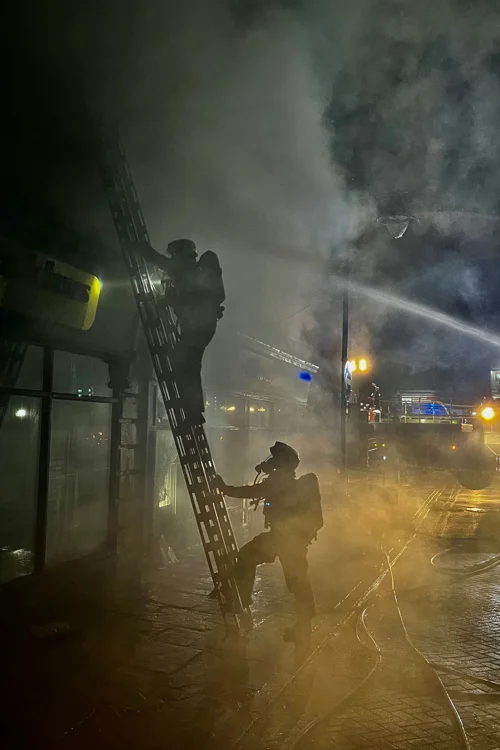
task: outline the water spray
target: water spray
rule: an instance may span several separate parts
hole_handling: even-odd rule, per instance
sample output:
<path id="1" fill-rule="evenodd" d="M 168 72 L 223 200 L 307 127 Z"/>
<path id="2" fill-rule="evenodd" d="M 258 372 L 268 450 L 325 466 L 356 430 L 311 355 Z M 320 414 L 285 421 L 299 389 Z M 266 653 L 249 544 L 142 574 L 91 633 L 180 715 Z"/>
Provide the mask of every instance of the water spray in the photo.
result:
<path id="1" fill-rule="evenodd" d="M 481 341 L 495 348 L 500 348 L 500 336 L 488 331 L 458 320 L 452 316 L 424 304 L 407 299 L 386 291 L 378 289 L 335 275 L 334 279 L 343 288 L 347 288 L 352 294 L 356 294 L 396 309 L 401 310 L 434 323 L 454 330 L 458 332 Z"/>

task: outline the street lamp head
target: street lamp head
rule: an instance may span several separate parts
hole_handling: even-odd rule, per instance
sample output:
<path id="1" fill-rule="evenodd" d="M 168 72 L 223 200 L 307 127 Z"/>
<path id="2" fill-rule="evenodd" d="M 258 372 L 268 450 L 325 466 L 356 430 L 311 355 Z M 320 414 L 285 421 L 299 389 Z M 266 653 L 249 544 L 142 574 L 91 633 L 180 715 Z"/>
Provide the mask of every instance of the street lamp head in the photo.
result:
<path id="1" fill-rule="evenodd" d="M 379 223 L 385 225 L 390 235 L 395 239 L 401 238 L 405 233 L 410 223 L 415 218 L 407 215 L 390 215 L 381 217 L 376 221 Z"/>
<path id="2" fill-rule="evenodd" d="M 351 374 L 357 371 L 361 373 L 366 373 L 369 368 L 369 364 L 367 358 L 362 358 L 354 361 L 354 359 L 346 361 L 346 366 Z"/>
<path id="3" fill-rule="evenodd" d="M 493 408 L 489 406 L 486 406 L 481 412 L 481 416 L 484 420 L 489 421 L 491 421 L 495 416 L 495 412 Z"/>

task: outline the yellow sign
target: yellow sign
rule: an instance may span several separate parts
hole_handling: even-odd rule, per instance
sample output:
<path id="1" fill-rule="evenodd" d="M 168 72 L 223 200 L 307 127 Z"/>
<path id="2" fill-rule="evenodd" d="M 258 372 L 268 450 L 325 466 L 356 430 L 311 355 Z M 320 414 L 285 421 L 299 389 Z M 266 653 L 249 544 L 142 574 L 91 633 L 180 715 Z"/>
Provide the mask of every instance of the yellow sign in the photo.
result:
<path id="1" fill-rule="evenodd" d="M 9 251 L 5 252 L 0 250 L 0 307 L 16 314 L 48 323 L 63 325 L 81 330 L 89 330 L 94 323 L 101 289 L 101 284 L 98 278 L 67 264 L 41 254 Z"/>

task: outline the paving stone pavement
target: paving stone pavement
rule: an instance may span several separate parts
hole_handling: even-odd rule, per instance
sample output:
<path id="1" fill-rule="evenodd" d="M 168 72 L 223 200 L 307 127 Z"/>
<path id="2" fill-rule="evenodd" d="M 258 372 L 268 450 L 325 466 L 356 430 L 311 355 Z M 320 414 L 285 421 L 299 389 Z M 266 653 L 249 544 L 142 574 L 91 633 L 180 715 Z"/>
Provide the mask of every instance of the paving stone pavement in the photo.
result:
<path id="1" fill-rule="evenodd" d="M 497 487 L 481 492 L 456 491 L 437 504 L 424 523 L 422 533 L 394 568 L 398 600 L 411 641 L 429 661 L 458 671 L 453 673 L 438 670 L 439 676 L 453 698 L 473 750 L 497 750 L 500 746 L 500 685 L 489 687 L 474 681 L 474 677 L 500 682 L 500 567 L 470 578 L 451 579 L 436 572 L 430 563 L 431 557 L 455 538 L 484 539 L 484 520 L 491 536 L 496 528 L 495 517 L 484 518 L 500 511 L 500 496 Z M 349 705 L 320 724 L 300 741 L 287 745 L 298 750 L 330 748 L 349 750 L 362 747 L 385 748 L 463 748 L 456 725 L 451 721 L 443 695 L 428 669 L 406 641 L 388 579 L 379 590 L 379 599 L 368 612 L 367 624 L 383 654 L 381 667 Z M 490 544 L 490 552 L 462 552 L 443 559 L 442 563 L 463 569 L 493 554 Z M 353 653 L 359 648 L 345 631 L 337 650 L 348 649 Z M 365 669 L 357 673 L 360 681 L 369 673 L 375 655 L 365 653 Z M 340 694 L 338 690 L 324 710 L 331 708 Z M 355 681 L 351 680 L 350 689 L 355 688 Z"/>
<path id="2" fill-rule="evenodd" d="M 374 601 L 367 618 L 367 626 L 381 649 L 382 657 L 380 665 L 376 667 L 376 655 L 371 645 L 369 652 L 355 638 L 355 617 L 351 629 L 342 633 L 336 650 L 350 651 L 350 659 L 342 665 L 341 689 L 331 696 L 330 711 L 334 708 L 336 701 L 341 701 L 369 675 L 371 669 L 375 668 L 373 675 L 347 705 L 333 712 L 301 739 L 297 738 L 288 746 L 307 750 L 329 748 L 348 750 L 361 747 L 370 748 L 398 748 L 402 750 L 418 747 L 449 749 L 458 747 L 456 729 L 451 721 L 440 691 L 420 658 L 412 651 L 398 626 L 398 617 L 391 607 L 390 590 L 386 582 L 380 592 L 381 598 Z M 370 644 L 365 635 L 360 633 L 361 641 Z M 340 661 L 338 652 L 335 661 Z"/>
<path id="3" fill-rule="evenodd" d="M 186 746 L 205 748 L 217 736 L 229 746 L 247 725 L 266 708 L 274 693 L 292 677 L 298 666 L 293 647 L 283 642 L 282 631 L 293 619 L 293 603 L 285 587 L 279 563 L 260 567 L 254 597 L 255 629 L 249 637 L 234 644 L 227 642 L 217 603 L 206 599 L 212 585 L 204 559 L 199 552 L 148 576 L 133 566 L 121 575 L 118 589 L 111 582 L 107 599 L 95 609 L 65 604 L 52 619 L 64 619 L 71 627 L 70 636 L 45 639 L 34 637 L 31 626 L 45 621 L 1 622 L 2 642 L 10 645 L 3 671 L 10 688 L 2 693 L 4 711 L 0 719 L 0 736 L 6 748 L 35 747 L 70 750 L 102 748 L 174 750 Z M 338 572 L 338 557 L 342 556 L 346 536 L 339 531 L 340 515 L 327 512 L 324 534 L 310 554 L 312 574 L 325 627 L 336 619 L 335 605 L 362 579 L 361 570 L 372 576 L 372 567 L 365 554 L 358 555 L 354 564 Z M 336 576 L 325 576 L 324 570 L 337 570 Z"/>
<path id="4" fill-rule="evenodd" d="M 416 645 L 434 663 L 457 670 L 458 674 L 439 672 L 443 682 L 449 690 L 470 694 L 466 699 L 457 697 L 456 704 L 474 749 L 489 750 L 500 746 L 500 631 L 499 604 L 500 569 L 496 569 L 476 577 L 450 581 L 439 577 L 437 582 L 433 581 L 425 596 L 416 592 L 403 597 L 402 606 L 407 626 Z M 498 682 L 498 691 L 467 678 L 467 675 Z M 496 692 L 493 703 L 484 702 L 488 695 Z M 473 563 L 475 556 L 467 563 Z"/>
<path id="5" fill-rule="evenodd" d="M 217 605 L 205 597 L 212 586 L 203 560 L 196 556 L 140 582 L 133 596 L 113 599 L 73 645 L 24 643 L 22 657 L 28 671 L 24 674 L 16 659 L 11 701 L 6 710 L 17 730 L 9 747 L 34 746 L 70 750 L 93 748 L 172 750 L 191 746 L 206 750 L 273 750 L 292 747 L 304 726 L 357 686 L 371 667 L 374 657 L 357 642 L 350 615 L 352 604 L 380 569 L 381 559 L 360 522 L 353 531 L 353 517 L 345 526 L 337 513 L 311 552 L 311 573 L 320 608 L 310 655 L 300 655 L 282 641 L 281 632 L 292 616 L 292 603 L 285 589 L 279 565 L 264 566 L 259 572 L 254 605 L 256 628 L 250 637 L 230 646 L 225 640 Z M 387 578 L 377 603 L 370 612 L 368 623 L 387 653 L 396 652 L 397 658 L 387 656 L 369 688 L 316 735 L 309 737 L 305 747 L 444 748 L 460 747 L 442 701 L 403 639 L 390 602 Z M 416 539 L 395 568 L 403 588 L 427 585 L 427 566 L 436 524 L 457 503 L 455 494 L 445 493 L 420 541 Z M 465 702 L 461 703 L 478 747 L 493 750 L 495 734 L 490 727 L 497 705 Z M 429 624 L 408 591 L 403 607 L 414 637 L 428 638 Z M 450 612 L 432 611 L 432 622 L 443 623 Z M 468 691 L 471 685 L 454 677 L 453 688 Z M 28 660 L 36 660 L 37 670 L 33 678 Z M 430 606 L 434 600 L 426 588 L 425 603 Z M 462 640 L 450 656 L 462 654 Z M 435 626 L 436 638 L 448 626 Z M 432 653 L 445 654 L 440 642 Z M 475 636 L 470 636 L 466 648 L 470 652 Z M 21 709 L 20 694 L 30 703 Z M 489 647 L 486 623 L 484 649 Z M 415 508 L 423 493 L 412 498 Z M 477 599 L 493 596 L 485 590 Z M 477 604 L 471 600 L 471 619 Z"/>

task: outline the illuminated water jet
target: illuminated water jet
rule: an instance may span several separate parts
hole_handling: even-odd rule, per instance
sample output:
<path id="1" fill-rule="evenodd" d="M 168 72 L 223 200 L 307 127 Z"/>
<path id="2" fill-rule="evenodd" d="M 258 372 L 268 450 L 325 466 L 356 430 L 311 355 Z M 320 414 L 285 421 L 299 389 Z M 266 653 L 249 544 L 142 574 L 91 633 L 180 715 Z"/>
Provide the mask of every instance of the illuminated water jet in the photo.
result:
<path id="1" fill-rule="evenodd" d="M 463 322 L 449 315 L 424 304 L 403 298 L 398 295 L 345 279 L 341 277 L 335 276 L 335 280 L 343 287 L 347 287 L 351 292 L 393 308 L 398 309 L 427 320 L 435 324 L 447 327 L 463 334 L 481 341 L 493 347 L 500 348 L 500 337 L 491 332 Z"/>

